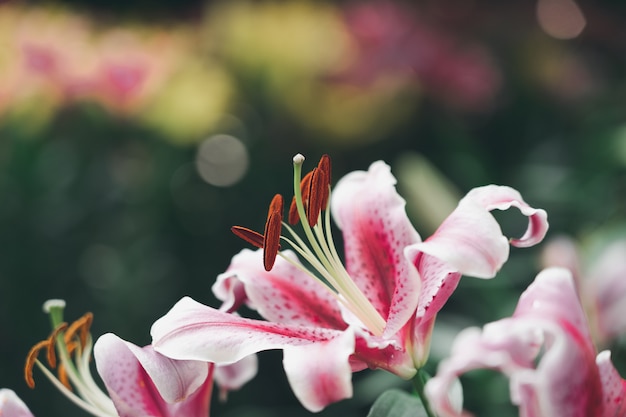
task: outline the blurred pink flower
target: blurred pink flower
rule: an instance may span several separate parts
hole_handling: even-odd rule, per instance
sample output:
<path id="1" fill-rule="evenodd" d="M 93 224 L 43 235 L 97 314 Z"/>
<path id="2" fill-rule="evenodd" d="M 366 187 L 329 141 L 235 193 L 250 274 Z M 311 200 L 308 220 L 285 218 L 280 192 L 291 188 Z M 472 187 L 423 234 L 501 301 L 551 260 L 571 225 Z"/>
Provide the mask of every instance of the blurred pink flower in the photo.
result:
<path id="1" fill-rule="evenodd" d="M 460 375 L 471 370 L 483 368 L 499 370 L 510 378 L 511 401 L 518 406 L 521 417 L 610 417 L 626 415 L 626 383 L 617 373 L 610 360 L 610 353 L 605 351 L 597 355 L 590 335 L 585 316 L 578 299 L 571 273 L 564 268 L 551 268 L 541 272 L 520 298 L 518 305 L 512 317 L 487 324 L 483 329 L 469 328 L 460 333 L 453 344 L 451 357 L 441 362 L 436 375 L 427 382 L 425 390 L 434 411 L 441 417 L 471 416 L 461 409 L 460 398 L 451 391 Z"/>
<path id="2" fill-rule="evenodd" d="M 530 221 L 523 238 L 510 240 L 514 246 L 526 247 L 541 241 L 547 229 L 546 212 L 527 206 L 517 191 L 507 187 L 489 186 L 472 189 L 431 237 L 423 242 L 404 212 L 405 201 L 395 191 L 396 181 L 387 165 L 381 161 L 373 163 L 368 170 L 350 173 L 338 182 L 330 199 L 330 162 L 327 156 L 300 184 L 301 154 L 294 158 L 294 202 L 290 210 L 289 223 L 296 224 L 300 220 L 310 247 L 289 228 L 291 238 L 281 237 L 282 197 L 277 194 L 271 204 L 264 236 L 244 228 L 237 228 L 238 235 L 265 249 L 254 252 L 246 249 L 234 257 L 228 270 L 219 276 L 212 290 L 224 303 L 223 310 L 232 310 L 245 303 L 269 321 L 247 319 L 199 304 L 186 296 L 152 326 L 153 345 L 157 351 L 175 359 L 201 360 L 228 364 L 262 350 L 281 349 L 284 353 L 284 367 L 293 391 L 307 409 L 314 411 L 352 395 L 351 373 L 367 368 L 381 368 L 410 379 L 427 359 L 434 318 L 456 287 L 462 274 L 491 279 L 508 258 L 509 243 L 489 211 L 517 207 Z M 327 198 L 334 218 L 344 235 L 346 268 L 337 254 L 330 230 L 330 216 L 325 202 Z M 308 271 L 292 251 L 278 252 L 280 240 L 294 248 L 316 271 Z"/>
<path id="3" fill-rule="evenodd" d="M 590 257 L 584 257 L 579 248 L 576 242 L 569 237 L 561 236 L 549 241 L 542 252 L 542 263 L 544 267 L 557 266 L 568 268 L 573 274 L 581 302 L 589 318 L 592 335 L 599 346 L 605 346 L 609 344 L 617 337 L 626 333 L 626 239 L 617 239 L 606 243 Z"/>
<path id="4" fill-rule="evenodd" d="M 419 11 L 387 0 L 349 5 L 344 11 L 346 26 L 355 44 L 356 56 L 351 65 L 331 78 L 333 80 L 360 84 L 370 83 L 378 77 L 395 76 L 401 75 L 414 77 L 428 94 L 442 101 L 449 106 L 468 111 L 489 109 L 501 86 L 501 74 L 487 48 L 478 43 L 460 39 L 428 24 L 416 16 Z"/>
<path id="5" fill-rule="evenodd" d="M 4 389 L 0 389 L 0 416 L 11 417 L 33 417 L 33 415 L 28 408 L 21 399 L 17 396 L 15 392 L 9 389 L 2 388 Z"/>

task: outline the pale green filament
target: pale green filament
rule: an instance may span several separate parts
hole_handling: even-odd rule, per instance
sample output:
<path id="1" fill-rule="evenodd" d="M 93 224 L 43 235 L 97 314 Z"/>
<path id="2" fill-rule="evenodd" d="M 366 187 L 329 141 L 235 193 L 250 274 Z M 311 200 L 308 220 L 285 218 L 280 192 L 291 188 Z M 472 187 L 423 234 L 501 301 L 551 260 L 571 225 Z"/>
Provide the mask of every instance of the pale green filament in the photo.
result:
<path id="1" fill-rule="evenodd" d="M 309 226 L 304 208 L 300 186 L 301 180 L 301 168 L 304 158 L 298 154 L 294 159 L 294 193 L 298 214 L 305 234 L 309 242 L 310 246 L 305 243 L 288 225 L 283 224 L 294 240 L 281 236 L 281 238 L 297 251 L 322 277 L 324 281 L 310 271 L 286 257 L 281 255 L 286 260 L 307 273 L 323 284 L 333 295 L 340 302 L 353 314 L 374 334 L 378 336 L 382 335 L 385 327 L 385 321 L 367 298 L 356 285 L 347 272 L 337 252 L 332 237 L 329 210 L 325 207 L 325 215 L 319 218 L 313 228 Z"/>

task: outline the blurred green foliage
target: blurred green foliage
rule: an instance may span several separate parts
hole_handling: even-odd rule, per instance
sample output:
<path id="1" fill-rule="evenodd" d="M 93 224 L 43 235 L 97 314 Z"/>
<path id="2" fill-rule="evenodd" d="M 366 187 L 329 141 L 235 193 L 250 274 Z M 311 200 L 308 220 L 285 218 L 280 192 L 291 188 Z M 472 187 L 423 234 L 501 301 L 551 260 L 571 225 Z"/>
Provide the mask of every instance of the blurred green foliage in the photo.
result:
<path id="1" fill-rule="evenodd" d="M 279 95 L 265 76 L 274 69 L 267 66 L 244 67 L 234 56 L 236 52 L 248 58 L 253 50 L 235 50 L 223 65 L 238 93 L 223 118 L 195 143 L 217 133 L 237 136 L 248 150 L 249 167 L 243 179 L 230 187 L 212 186 L 201 178 L 196 168 L 197 144 L 182 144 L 167 133 L 88 101 L 61 106 L 44 126 L 33 130 L 28 117 L 6 117 L 0 124 L 0 387 L 12 387 L 38 416 L 83 416 L 36 371 L 37 390 L 29 391 L 21 378 L 23 361 L 30 346 L 47 336 L 50 328 L 40 306 L 47 298 L 66 298 L 68 320 L 91 310 L 95 315 L 93 336 L 111 331 L 140 345 L 150 343 L 149 326 L 183 295 L 217 306 L 210 289 L 214 279 L 245 244 L 229 233 L 230 225 L 239 224 L 261 229 L 270 198 L 277 192 L 290 196 L 292 156 L 299 151 L 314 161 L 324 152 L 332 155 L 335 179 L 352 170 L 365 168 L 379 158 L 393 165 L 410 155 L 421 154 L 460 195 L 475 186 L 493 182 L 513 186 L 534 206 L 547 209 L 552 231 L 579 236 L 594 230 L 622 224 L 626 219 L 626 45 L 623 35 L 626 9 L 620 0 L 580 5 L 588 20 L 582 35 L 572 40 L 553 40 L 538 29 L 532 3 L 479 1 L 468 4 L 451 0 L 442 2 L 389 3 L 417 13 L 420 23 L 455 42 L 467 38 L 489 51 L 502 79 L 492 103 L 481 111 L 457 105 L 436 95 L 444 86 L 417 80 L 409 103 L 402 94 L 391 101 L 404 114 L 362 142 L 357 135 L 347 141 L 303 120 L 301 105 L 295 113 L 285 93 L 292 86 L 282 86 Z M 535 277 L 538 250 L 512 251 L 510 260 L 496 279 L 489 281 L 465 279 L 441 314 L 441 326 L 452 331 L 462 325 L 480 325 L 511 313 L 520 292 Z M 261 354 L 259 376 L 224 404 L 214 401 L 213 414 L 223 416 L 307 415 L 288 388 L 277 351 Z M 177 25 L 195 25 L 198 18 L 219 9 L 196 2 L 108 2 L 77 0 L 66 3 L 115 25 L 117 14 L 137 19 L 143 16 L 176 19 Z M 467 375 L 467 406 L 482 416 L 514 415 L 503 383 L 487 374 Z M 328 407 L 321 416 L 364 416 L 375 397 L 386 388 L 403 384 L 383 374 L 364 372 L 355 376 L 357 398 Z M 418 54 L 410 42 L 387 45 L 393 54 Z M 519 217 L 500 217 L 505 232 L 520 233 Z M 312 94 L 307 110 L 313 117 L 337 95 L 317 102 Z M 432 232 L 432 221 L 415 217 L 416 228 L 426 237 Z M 409 209 L 430 196 L 427 189 L 420 194 L 406 193 Z M 351 125 L 377 113 L 346 113 Z M 613 358 L 624 372 L 624 349 L 617 345 Z M 410 176 L 400 178 L 399 191 L 415 188 Z M 340 11 L 359 3 L 323 3 Z M 384 56 L 375 55 L 370 63 L 384 64 Z M 440 354 L 434 346 L 433 360 Z"/>

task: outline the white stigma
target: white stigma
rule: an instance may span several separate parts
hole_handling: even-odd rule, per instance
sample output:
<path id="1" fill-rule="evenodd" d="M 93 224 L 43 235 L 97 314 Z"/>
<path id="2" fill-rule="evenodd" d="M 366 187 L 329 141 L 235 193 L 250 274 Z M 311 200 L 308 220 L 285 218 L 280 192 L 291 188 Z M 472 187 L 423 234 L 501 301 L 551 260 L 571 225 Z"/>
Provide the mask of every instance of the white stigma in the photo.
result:
<path id="1" fill-rule="evenodd" d="M 49 299 L 44 303 L 42 308 L 43 308 L 44 313 L 49 314 L 52 308 L 65 308 L 66 304 L 65 300 L 61 299 Z"/>
<path id="2" fill-rule="evenodd" d="M 299 165 L 303 163 L 305 159 L 305 158 L 302 154 L 298 153 L 293 158 L 293 163 L 295 164 L 299 164 Z"/>

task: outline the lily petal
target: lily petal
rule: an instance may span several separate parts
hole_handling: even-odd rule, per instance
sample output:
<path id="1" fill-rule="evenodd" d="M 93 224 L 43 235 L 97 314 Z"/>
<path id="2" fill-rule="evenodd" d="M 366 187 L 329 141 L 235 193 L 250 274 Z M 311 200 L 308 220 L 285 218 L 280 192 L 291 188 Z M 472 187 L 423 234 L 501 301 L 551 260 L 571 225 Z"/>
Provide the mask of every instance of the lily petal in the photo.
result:
<path id="1" fill-rule="evenodd" d="M 393 335 L 411 318 L 415 310 L 420 287 L 419 275 L 414 265 L 405 257 L 404 248 L 421 240 L 419 235 L 412 226 L 405 212 L 405 201 L 395 190 L 396 180 L 390 172 L 390 167 L 380 160 L 370 166 L 368 171 L 355 171 L 342 178 L 337 184 L 332 194 L 331 207 L 334 220 L 343 233 L 347 271 L 361 290 L 387 322 L 385 330 L 385 335 Z"/>
<path id="2" fill-rule="evenodd" d="M 518 247 L 529 247 L 535 245 L 543 240 L 548 229 L 547 214 L 543 209 L 536 209 L 528 205 L 523 199 L 519 192 L 510 187 L 504 186 L 489 185 L 475 188 L 468 193 L 464 199 L 473 200 L 489 211 L 496 210 L 507 210 L 511 207 L 517 207 L 523 215 L 529 218 L 527 230 L 521 238 L 511 240 L 512 245 Z"/>
<path id="3" fill-rule="evenodd" d="M 205 416 L 208 412 L 208 398 L 201 397 L 193 401 L 189 401 L 197 391 L 206 391 L 205 385 L 210 385 L 212 381 L 208 364 L 202 362 L 182 361 L 175 361 L 156 352 L 149 346 L 142 348 L 125 341 L 110 333 L 100 337 L 93 348 L 97 368 L 121 417 L 130 416 L 175 416 L 174 410 L 180 410 L 184 402 L 193 403 L 195 412 L 189 416 Z M 210 386 L 207 394 L 210 396 Z"/>
<path id="4" fill-rule="evenodd" d="M 285 349 L 283 363 L 291 388 L 304 407 L 313 412 L 321 411 L 324 407 L 330 404 L 352 396 L 352 385 L 351 381 L 352 371 L 348 359 L 355 349 L 355 337 L 353 331 L 346 331 L 334 339 L 325 342 L 299 346 L 293 346 Z"/>
<path id="5" fill-rule="evenodd" d="M 227 301 L 235 297 L 234 293 L 238 288 L 240 282 L 243 286 L 246 300 L 249 307 L 255 309 L 265 318 L 270 321 L 292 325 L 315 326 L 338 329 L 344 329 L 348 326 L 344 322 L 337 302 L 328 289 L 309 275 L 293 265 L 300 263 L 295 253 L 289 250 L 281 251 L 282 255 L 290 259 L 295 264 L 290 263 L 278 256 L 271 271 L 266 271 L 262 268 L 263 250 L 252 251 L 245 249 L 234 257 L 227 271 L 219 275 L 217 280 L 213 287 L 214 294 L 228 304 L 236 304 L 236 302 Z"/>
<path id="6" fill-rule="evenodd" d="M 225 400 L 228 392 L 240 389 L 244 385 L 257 375 L 258 367 L 258 360 L 257 355 L 250 355 L 234 363 L 226 365 L 219 365 L 215 367 L 214 377 L 219 387 L 221 399 Z"/>
<path id="7" fill-rule="evenodd" d="M 517 191 L 508 187 L 491 185 L 473 189 L 460 201 L 458 207 L 442 224 L 435 233 L 424 242 L 413 245 L 413 250 L 421 251 L 444 261 L 461 274 L 482 278 L 492 278 L 508 258 L 509 252 L 509 242 L 502 232 L 496 220 L 489 212 L 494 209 L 504 210 L 512 206 L 518 207 L 523 214 L 529 217 L 529 225 L 523 237 L 519 239 L 512 239 L 511 244 L 521 247 L 531 246 L 542 240 L 548 228 L 547 216 L 544 210 L 532 208 L 525 203 Z"/>
<path id="8" fill-rule="evenodd" d="M 13 390 L 4 388 L 0 390 L 0 416 L 13 417 L 34 417 L 33 415 L 25 404 L 17 395 Z"/>
<path id="9" fill-rule="evenodd" d="M 520 407 L 520 417 L 546 417 L 558 415 L 568 417 L 602 416 L 602 387 L 599 372 L 595 362 L 595 351 L 591 343 L 583 312 L 578 300 L 570 272 L 559 267 L 542 271 L 521 297 L 513 317 L 491 323 L 485 326 L 482 332 L 476 328 L 467 329 L 458 336 L 454 343 L 451 357 L 440 364 L 437 375 L 427 383 L 426 390 L 435 411 L 442 416 L 469 416 L 454 407 L 449 400 L 449 391 L 458 375 L 472 369 L 481 368 L 497 369 L 510 377 L 512 401 Z"/>
<path id="10" fill-rule="evenodd" d="M 460 201 L 458 206 L 431 237 L 422 242 L 416 243 L 405 248 L 405 254 L 417 267 L 422 281 L 416 314 L 416 322 L 414 328 L 414 356 L 417 364 L 423 363 L 428 355 L 429 341 L 435 317 L 456 288 L 462 275 L 467 275 L 482 278 L 492 278 L 508 258 L 509 252 L 509 243 L 490 211 L 494 209 L 506 209 L 512 206 L 518 207 L 526 215 L 530 217 L 528 230 L 523 238 L 511 241 L 519 246 L 530 246 L 543 238 L 548 227 L 545 211 L 528 207 L 518 192 L 508 187 L 491 185 L 473 189 Z"/>
<path id="11" fill-rule="evenodd" d="M 626 416 L 626 381 L 621 378 L 612 364 L 609 351 L 602 351 L 596 358 L 596 362 L 601 376 L 603 389 L 604 409 L 603 417 L 622 417 Z"/>
<path id="12" fill-rule="evenodd" d="M 310 327 L 277 324 L 269 322 L 242 318 L 232 314 L 225 313 L 199 303 L 188 297 L 183 297 L 169 312 L 154 323 L 151 330 L 153 345 L 156 351 L 175 359 L 199 360 L 222 364 L 228 364 L 238 361 L 251 354 L 270 349 L 283 349 L 290 346 L 298 346 L 329 340 L 340 335 L 342 331 Z"/>

